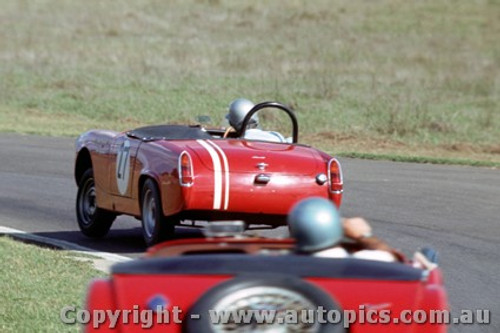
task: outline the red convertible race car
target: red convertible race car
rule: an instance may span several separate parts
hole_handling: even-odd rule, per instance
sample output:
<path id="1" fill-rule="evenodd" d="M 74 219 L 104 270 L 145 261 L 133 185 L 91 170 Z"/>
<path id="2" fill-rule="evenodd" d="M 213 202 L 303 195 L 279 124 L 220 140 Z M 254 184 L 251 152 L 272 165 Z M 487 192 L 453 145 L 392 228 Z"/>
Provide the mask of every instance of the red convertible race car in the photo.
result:
<path id="1" fill-rule="evenodd" d="M 86 308 L 86 332 L 138 332 L 146 329 L 151 332 L 213 333 L 218 332 L 301 332 L 357 333 L 370 332 L 439 333 L 446 332 L 445 322 L 433 319 L 433 314 L 446 315 L 447 299 L 440 270 L 435 262 L 432 251 L 418 252 L 418 261 L 411 262 L 402 257 L 400 262 L 386 262 L 353 258 L 326 258 L 297 254 L 292 250 L 295 242 L 291 239 L 270 239 L 251 237 L 216 237 L 218 232 L 211 232 L 208 238 L 169 241 L 150 248 L 145 258 L 118 264 L 112 267 L 112 276 L 108 279 L 93 280 L 88 290 Z M 360 250 L 355 243 L 344 243 L 343 247 L 351 253 Z M 208 228 L 218 225 L 214 222 Z"/>
<path id="2" fill-rule="evenodd" d="M 287 106 L 273 102 L 265 102 L 255 105 L 246 115 L 239 131 L 229 132 L 222 129 L 206 129 L 200 126 L 166 125 L 144 127 L 121 133 L 105 130 L 91 130 L 81 135 L 76 142 L 76 160 L 74 174 L 78 189 L 76 204 L 77 221 L 82 232 L 89 237 L 103 237 L 109 230 L 118 213 L 141 218 L 144 239 L 148 246 L 172 236 L 175 226 L 182 220 L 222 220 L 233 219 L 244 220 L 249 223 L 284 225 L 286 213 L 294 203 L 305 197 L 318 196 L 330 199 L 339 207 L 342 198 L 343 184 L 341 166 L 337 159 L 319 150 L 298 143 L 298 124 L 294 114 Z M 292 123 L 293 134 L 290 142 L 271 142 L 247 139 L 245 133 L 256 112 L 270 108 L 278 109 L 287 113 Z"/>

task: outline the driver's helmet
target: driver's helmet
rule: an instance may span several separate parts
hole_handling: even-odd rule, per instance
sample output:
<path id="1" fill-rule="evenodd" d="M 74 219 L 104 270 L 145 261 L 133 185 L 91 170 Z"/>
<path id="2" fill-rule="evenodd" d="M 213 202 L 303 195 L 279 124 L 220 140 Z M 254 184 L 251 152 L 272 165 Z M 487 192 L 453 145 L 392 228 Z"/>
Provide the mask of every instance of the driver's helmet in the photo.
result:
<path id="1" fill-rule="evenodd" d="M 288 215 L 288 223 L 291 236 L 296 239 L 296 251 L 300 253 L 310 253 L 326 249 L 335 246 L 344 236 L 341 218 L 334 204 L 328 200 L 320 197 L 312 197 L 301 201 L 294 205 Z"/>
<path id="2" fill-rule="evenodd" d="M 243 98 L 239 98 L 231 102 L 229 106 L 229 112 L 226 116 L 230 124 L 235 130 L 240 131 L 242 123 L 245 117 L 250 110 L 255 106 L 253 102 Z M 254 114 L 250 120 L 248 124 L 248 128 L 254 128 L 258 127 L 258 122 L 259 122 L 257 114 Z"/>

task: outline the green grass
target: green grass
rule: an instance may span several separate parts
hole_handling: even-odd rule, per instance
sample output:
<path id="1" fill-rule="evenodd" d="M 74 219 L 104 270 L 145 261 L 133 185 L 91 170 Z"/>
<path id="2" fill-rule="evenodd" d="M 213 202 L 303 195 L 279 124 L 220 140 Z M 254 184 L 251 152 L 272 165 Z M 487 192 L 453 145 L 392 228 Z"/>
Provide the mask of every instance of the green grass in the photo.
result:
<path id="1" fill-rule="evenodd" d="M 13 332 L 80 332 L 82 328 L 78 325 L 66 325 L 61 322 L 60 317 L 61 309 L 66 306 L 74 306 L 78 309 L 82 309 L 87 286 L 91 279 L 97 277 L 102 277 L 104 273 L 94 270 L 91 263 L 70 258 L 69 252 L 51 250 L 21 243 L 5 237 L 0 237 L 0 269 L 2 276 L 0 283 L 0 331 L 4 333 Z"/>
<path id="2" fill-rule="evenodd" d="M 334 2 L 325 0 L 308 1 L 222 0 L 135 1 L 105 2 L 94 0 L 83 2 L 55 0 L 20 2 L 0 0 L 2 8 L 0 34 L 0 131 L 74 136 L 90 128 L 126 129 L 137 125 L 164 122 L 194 122 L 198 115 L 209 115 L 220 125 L 230 100 L 243 96 L 256 101 L 277 100 L 293 106 L 299 119 L 302 136 L 307 144 L 320 145 L 330 152 L 347 151 L 366 153 L 400 154 L 393 148 L 404 146 L 404 151 L 417 156 L 442 157 L 500 162 L 500 43 L 500 1 L 405 1 L 399 0 Z M 348 140 L 330 140 L 332 135 L 339 137 L 354 136 Z"/>
<path id="3" fill-rule="evenodd" d="M 416 156 L 400 155 L 359 153 L 355 152 L 341 152 L 336 155 L 344 157 L 367 159 L 378 160 L 387 160 L 397 162 L 427 163 L 432 164 L 443 164 L 462 165 L 482 167 L 500 168 L 500 163 L 487 161 L 480 161 L 468 159 L 462 159 L 440 158 L 434 157 Z"/>

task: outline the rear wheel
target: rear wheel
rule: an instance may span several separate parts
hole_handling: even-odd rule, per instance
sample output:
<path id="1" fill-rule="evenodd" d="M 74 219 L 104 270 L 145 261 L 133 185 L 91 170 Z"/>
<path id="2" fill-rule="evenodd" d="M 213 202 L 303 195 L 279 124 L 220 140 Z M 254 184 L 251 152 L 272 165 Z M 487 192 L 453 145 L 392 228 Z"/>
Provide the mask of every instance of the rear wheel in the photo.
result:
<path id="1" fill-rule="evenodd" d="M 93 175 L 93 171 L 90 167 L 83 174 L 79 183 L 76 201 L 76 211 L 77 221 L 80 229 L 83 234 L 89 237 L 98 238 L 105 236 L 108 232 L 112 224 L 116 217 L 116 214 L 97 207 L 96 196 L 95 183 Z"/>
<path id="2" fill-rule="evenodd" d="M 186 333 L 203 332 L 211 333 L 236 332 L 290 332 L 313 333 L 345 333 L 341 309 L 332 297 L 314 285 L 294 277 L 271 275 L 267 277 L 249 277 L 243 276 L 221 283 L 204 294 L 188 312 L 187 318 L 194 318 L 190 315 L 200 319 L 188 319 L 185 323 L 185 329 Z M 235 317 L 225 317 L 228 320 L 212 321 L 212 316 L 222 318 L 228 314 L 245 311 L 249 314 L 258 310 L 275 314 L 274 320 L 268 321 L 258 321 L 258 316 L 251 317 L 247 322 L 238 321 Z M 333 314 L 331 322 L 327 322 L 328 315 L 323 314 L 323 321 L 319 319 L 320 314 L 317 310 L 321 308 Z"/>
<path id="3" fill-rule="evenodd" d="M 147 179 L 144 184 L 142 190 L 142 201 L 141 205 L 142 219 L 142 229 L 145 242 L 147 246 L 151 246 L 165 240 L 172 238 L 175 232 L 175 228 L 176 220 L 171 217 L 165 217 L 163 214 L 160 194 L 155 182 L 151 179 Z"/>

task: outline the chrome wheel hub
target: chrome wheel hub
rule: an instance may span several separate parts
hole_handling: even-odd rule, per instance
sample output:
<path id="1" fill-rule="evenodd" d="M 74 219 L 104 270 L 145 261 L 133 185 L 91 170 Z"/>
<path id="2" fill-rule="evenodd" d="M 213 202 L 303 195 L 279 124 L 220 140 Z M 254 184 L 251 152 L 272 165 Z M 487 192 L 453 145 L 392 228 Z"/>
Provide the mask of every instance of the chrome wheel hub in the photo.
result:
<path id="1" fill-rule="evenodd" d="M 79 202 L 79 208 L 81 215 L 83 223 L 87 225 L 92 223 L 92 219 L 97 209 L 95 187 L 93 179 L 90 178 L 85 182 Z"/>
<path id="2" fill-rule="evenodd" d="M 249 321 L 241 322 L 233 318 L 226 322 L 216 323 L 212 323 L 212 327 L 214 331 L 219 333 L 228 332 L 240 332 L 297 333 L 307 333 L 318 332 L 319 328 L 316 318 L 316 311 L 317 307 L 308 299 L 301 294 L 292 290 L 277 287 L 264 286 L 241 289 L 219 300 L 212 309 L 217 312 L 235 312 L 252 313 L 257 314 Z M 296 314 L 297 321 L 291 321 L 286 319 L 292 312 Z M 272 314 L 266 318 L 273 320 L 261 321 L 265 313 Z"/>
<path id="3" fill-rule="evenodd" d="M 155 228 L 156 222 L 156 206 L 155 199 L 151 190 L 147 190 L 144 195 L 143 204 L 143 220 L 144 230 L 148 238 L 152 237 Z"/>

